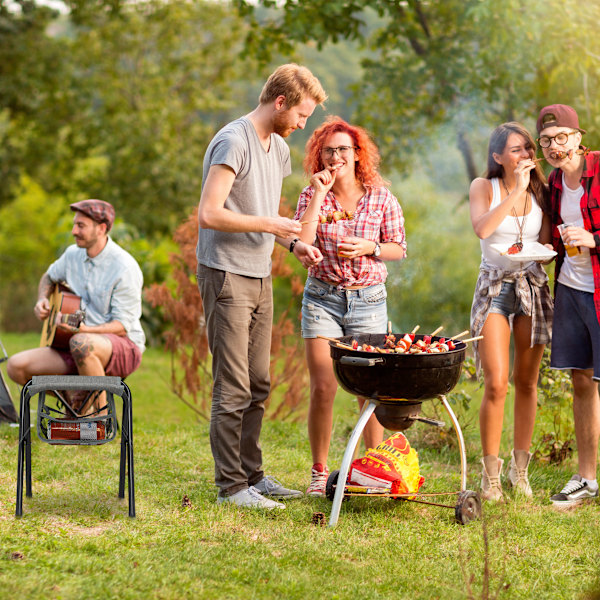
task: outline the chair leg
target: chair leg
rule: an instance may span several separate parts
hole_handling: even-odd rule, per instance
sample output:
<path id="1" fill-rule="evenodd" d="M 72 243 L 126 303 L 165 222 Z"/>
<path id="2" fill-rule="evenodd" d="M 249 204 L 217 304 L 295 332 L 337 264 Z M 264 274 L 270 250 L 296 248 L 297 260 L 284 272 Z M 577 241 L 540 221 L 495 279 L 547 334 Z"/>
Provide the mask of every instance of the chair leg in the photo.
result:
<path id="1" fill-rule="evenodd" d="M 31 428 L 31 419 L 29 407 L 29 401 L 25 417 L 26 424 L 25 443 L 25 466 L 26 488 L 26 497 L 32 497 L 32 468 L 31 449 L 32 445 Z"/>
<path id="2" fill-rule="evenodd" d="M 21 392 L 19 422 L 19 433 L 18 456 L 17 481 L 16 498 L 16 506 L 15 513 L 16 517 L 21 517 L 23 512 L 23 487 L 24 465 L 27 453 L 26 449 L 27 445 L 28 421 L 26 417 L 29 413 L 29 397 L 27 393 L 27 384 Z M 30 435 L 29 442 L 30 444 Z"/>
<path id="3" fill-rule="evenodd" d="M 128 415 L 127 422 L 127 446 L 128 454 L 127 452 L 128 471 L 129 511 L 129 517 L 135 517 L 135 495 L 134 472 L 133 449 L 133 439 L 132 416 L 132 406 L 131 397 L 128 389 L 126 389 L 124 394 L 127 398 L 128 409 L 127 410 Z"/>
<path id="4" fill-rule="evenodd" d="M 126 438 L 128 429 L 126 425 L 127 421 L 127 412 L 125 399 L 123 401 L 122 421 L 121 430 L 120 459 L 119 488 L 118 497 L 122 499 L 125 495 L 124 491 L 125 487 L 126 463 L 126 453 L 127 449 L 126 442 Z"/>
<path id="5" fill-rule="evenodd" d="M 16 508 L 15 515 L 18 517 L 22 516 L 23 494 L 23 472 L 24 450 L 24 441 L 20 439 L 19 441 L 18 454 L 17 486 L 16 495 Z"/>

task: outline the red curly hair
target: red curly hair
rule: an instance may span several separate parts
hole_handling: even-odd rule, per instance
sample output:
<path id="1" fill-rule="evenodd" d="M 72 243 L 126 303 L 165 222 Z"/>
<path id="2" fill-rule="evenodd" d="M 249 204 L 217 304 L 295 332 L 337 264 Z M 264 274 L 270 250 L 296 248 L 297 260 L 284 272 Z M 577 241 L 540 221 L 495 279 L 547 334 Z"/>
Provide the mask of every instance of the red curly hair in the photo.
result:
<path id="1" fill-rule="evenodd" d="M 380 154 L 376 146 L 365 129 L 349 124 L 339 117 L 330 115 L 320 127 L 316 129 L 306 144 L 303 166 L 306 173 L 309 177 L 325 168 L 322 159 L 322 150 L 325 140 L 331 135 L 338 132 L 347 133 L 352 138 L 354 145 L 357 149 L 355 151 L 357 159 L 355 170 L 356 179 L 366 186 L 375 186 L 384 185 L 385 183 L 378 171 L 380 160 Z"/>

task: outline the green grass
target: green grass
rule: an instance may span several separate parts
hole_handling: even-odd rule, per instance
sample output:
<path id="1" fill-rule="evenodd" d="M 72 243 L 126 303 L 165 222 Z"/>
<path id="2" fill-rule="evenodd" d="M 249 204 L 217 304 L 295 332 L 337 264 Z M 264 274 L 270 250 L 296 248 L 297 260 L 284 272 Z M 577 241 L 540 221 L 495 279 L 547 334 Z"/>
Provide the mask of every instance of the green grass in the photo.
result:
<path id="1" fill-rule="evenodd" d="M 330 513 L 330 501 L 306 498 L 289 502 L 287 510 L 270 515 L 217 506 L 207 426 L 168 391 L 168 357 L 153 349 L 147 351 L 141 369 L 128 379 L 133 395 L 137 519 L 128 519 L 126 501 L 117 500 L 119 443 L 95 447 L 51 447 L 33 438 L 33 497 L 24 499 L 24 518 L 14 518 L 18 429 L 0 426 L 0 598 L 165 598 L 402 598 L 413 599 L 487 597 L 514 598 L 600 598 L 600 543 L 600 506 L 595 502 L 565 513 L 555 511 L 546 499 L 571 476 L 573 461 L 558 468 L 535 463 L 530 470 L 535 497 L 529 501 L 512 498 L 504 505 L 485 506 L 484 519 L 464 527 L 454 523 L 453 510 L 374 498 L 353 498 L 344 504 L 336 529 L 313 525 L 313 512 Z M 306 488 L 311 454 L 304 425 L 265 421 L 262 438 L 266 470 L 293 487 Z M 456 491 L 459 486 L 459 458 L 450 444 L 438 450 L 417 446 L 427 491 Z M 349 397 L 340 394 L 330 464 L 332 468 L 339 466 L 348 435 L 357 418 Z M 478 489 L 478 441 L 475 421 L 465 432 L 470 465 L 469 488 Z M 37 343 L 37 336 L 1 335 L 9 354 Z M 419 424 L 406 432 L 409 439 L 420 440 L 427 427 Z M 484 562 L 489 563 L 489 595 L 485 593 Z M 192 508 L 182 508 L 182 496 L 190 496 Z"/>

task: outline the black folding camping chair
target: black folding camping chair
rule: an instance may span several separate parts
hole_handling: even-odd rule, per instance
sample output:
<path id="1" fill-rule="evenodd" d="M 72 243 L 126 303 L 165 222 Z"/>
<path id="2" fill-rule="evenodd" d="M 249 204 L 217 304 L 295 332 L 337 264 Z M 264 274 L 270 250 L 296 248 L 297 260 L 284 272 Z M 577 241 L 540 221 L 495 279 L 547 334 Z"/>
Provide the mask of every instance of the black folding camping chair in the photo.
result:
<path id="1" fill-rule="evenodd" d="M 22 389 L 20 403 L 18 462 L 16 506 L 16 517 L 22 516 L 23 493 L 23 479 L 25 474 L 26 492 L 27 497 L 32 497 L 31 456 L 31 427 L 30 410 L 31 398 L 38 396 L 37 425 L 38 438 L 45 443 L 56 445 L 98 445 L 106 443 L 114 439 L 118 428 L 115 405 L 113 395 L 120 396 L 123 402 L 123 408 L 121 424 L 121 443 L 119 489 L 118 498 L 124 498 L 125 480 L 127 474 L 128 490 L 129 516 L 135 517 L 132 417 L 132 401 L 130 389 L 119 377 L 103 376 L 84 376 L 63 375 L 59 376 L 34 376 Z M 95 414 L 81 416 L 70 406 L 66 397 L 68 391 L 83 391 L 89 393 L 85 403 L 96 394 L 106 392 L 106 404 L 98 409 Z"/>

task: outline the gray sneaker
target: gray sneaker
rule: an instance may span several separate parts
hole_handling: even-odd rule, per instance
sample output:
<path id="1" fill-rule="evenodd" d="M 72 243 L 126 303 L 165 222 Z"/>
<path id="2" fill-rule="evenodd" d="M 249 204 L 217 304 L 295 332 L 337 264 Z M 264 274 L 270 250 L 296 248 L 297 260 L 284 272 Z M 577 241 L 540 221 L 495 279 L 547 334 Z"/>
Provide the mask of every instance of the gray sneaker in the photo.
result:
<path id="1" fill-rule="evenodd" d="M 559 493 L 554 495 L 550 499 L 556 507 L 568 507 L 578 504 L 585 499 L 598 497 L 599 492 L 597 487 L 595 490 L 591 489 L 587 482 L 583 482 L 581 475 L 575 474 Z"/>
<path id="2" fill-rule="evenodd" d="M 275 498 L 283 499 L 298 498 L 303 496 L 302 492 L 298 490 L 288 489 L 283 486 L 277 479 L 272 476 L 266 476 L 254 486 L 262 495 Z"/>
<path id="3" fill-rule="evenodd" d="M 218 504 L 230 503 L 242 507 L 247 508 L 271 510 L 276 509 L 285 509 L 285 505 L 281 503 L 271 500 L 262 496 L 256 488 L 251 486 L 247 489 L 242 490 L 230 496 L 220 496 L 216 499 Z"/>

